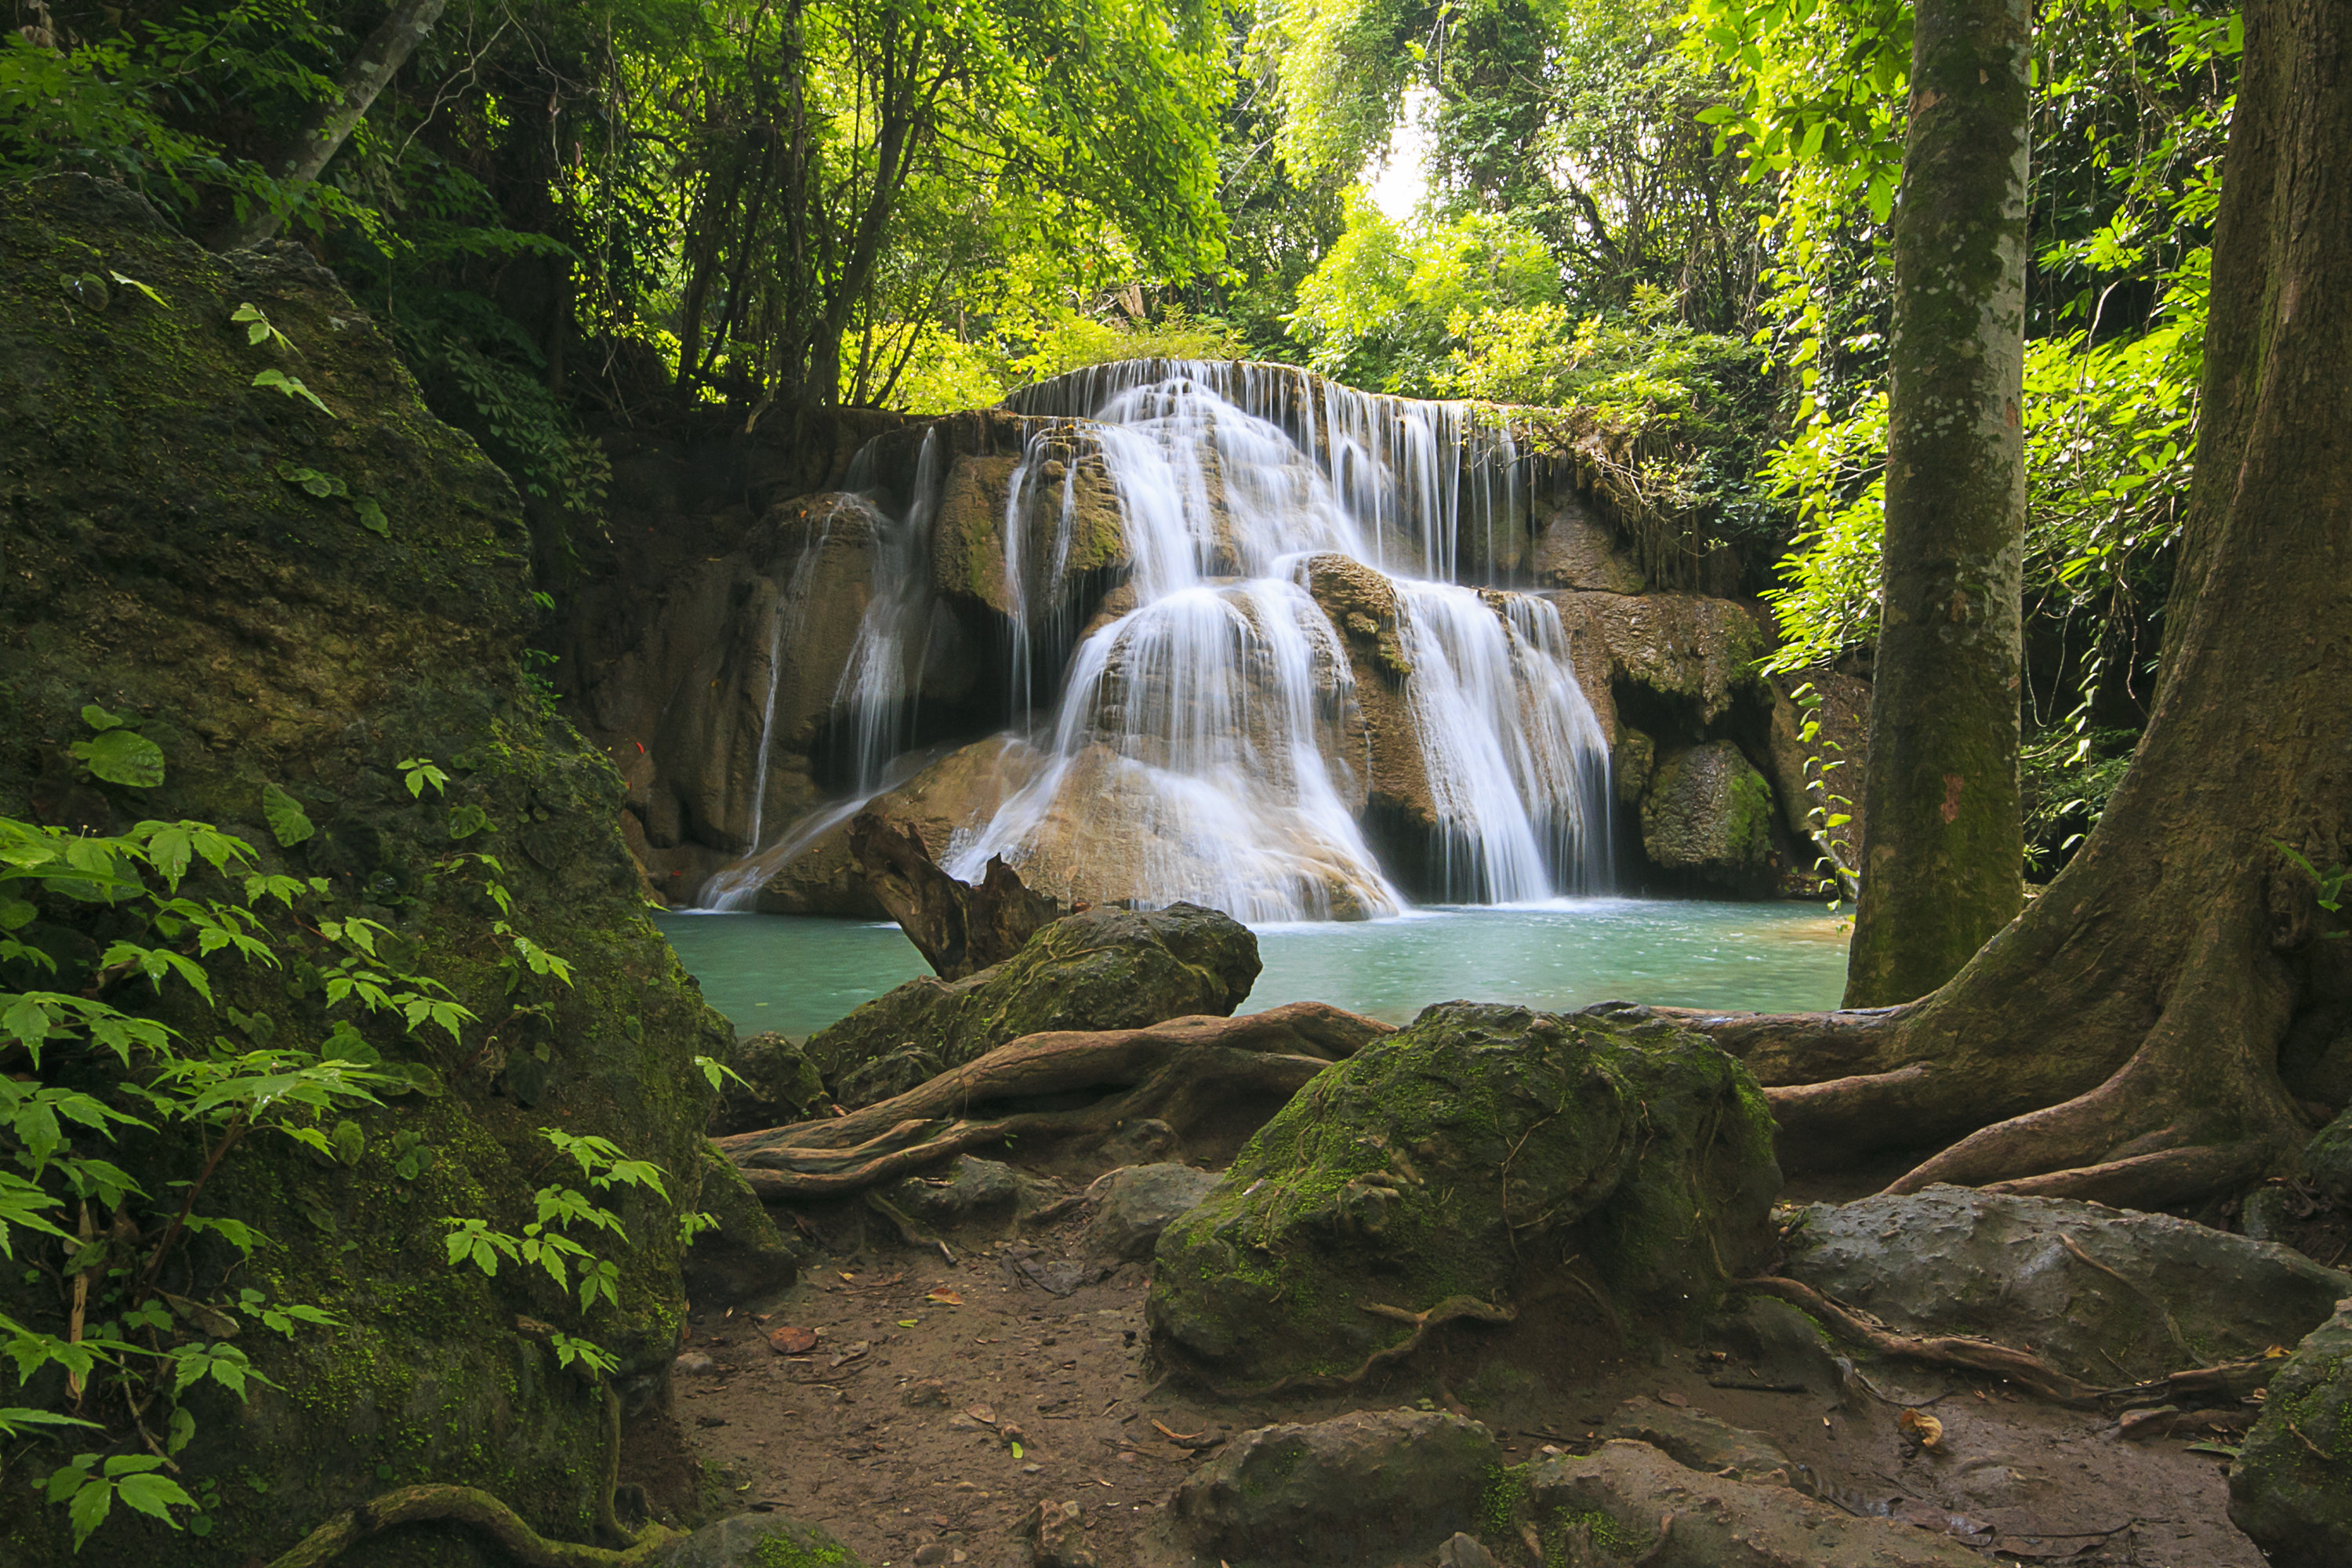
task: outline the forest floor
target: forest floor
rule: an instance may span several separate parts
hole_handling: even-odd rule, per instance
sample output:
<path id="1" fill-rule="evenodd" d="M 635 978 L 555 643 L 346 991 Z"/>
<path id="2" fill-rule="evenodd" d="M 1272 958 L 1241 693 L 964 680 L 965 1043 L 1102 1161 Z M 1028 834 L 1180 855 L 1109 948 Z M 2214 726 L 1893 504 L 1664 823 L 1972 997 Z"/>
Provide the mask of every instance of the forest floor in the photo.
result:
<path id="1" fill-rule="evenodd" d="M 1143 1310 L 1148 1265 L 1102 1266 L 1087 1256 L 1082 1211 L 1025 1233 L 948 1236 L 958 1261 L 907 1246 L 866 1210 L 846 1206 L 803 1211 L 815 1251 L 797 1286 L 755 1306 L 694 1316 L 670 1415 L 634 1424 L 623 1476 L 646 1485 L 656 1508 L 681 1508 L 698 1482 L 731 1495 L 732 1509 L 772 1510 L 826 1527 L 874 1568 L 937 1563 L 1018 1568 L 1029 1562 L 1020 1528 L 1040 1501 L 1081 1503 L 1088 1543 L 1103 1568 L 1158 1568 L 1140 1541 L 1185 1477 L 1216 1449 L 1189 1447 L 1272 1423 L 1318 1421 L 1349 1409 L 1433 1404 L 1486 1422 L 1518 1462 L 1551 1447 L 1583 1453 L 1621 1401 L 1642 1395 L 1764 1433 L 1819 1478 L 1820 1491 L 1852 1512 L 1885 1508 L 1927 1528 L 1964 1530 L 1992 1562 L 2174 1568 L 2261 1568 L 2261 1553 L 2227 1521 L 2224 1459 L 2189 1443 L 2233 1444 L 2243 1426 L 2207 1415 L 2158 1437 L 2125 1439 L 2108 1416 L 2033 1402 L 1991 1379 L 1879 1363 L 1869 1368 L 1870 1397 L 1824 1384 L 1796 1393 L 1724 1385 L 1759 1381 L 1748 1368 L 1700 1345 L 1624 1348 L 1616 1325 L 1580 1300 L 1535 1305 L 1507 1329 L 1464 1329 L 1352 1396 L 1231 1404 L 1161 1376 L 1148 1358 Z M 1942 1441 L 1924 1450 L 1896 1423 L 1904 1407 L 1926 1408 L 1943 1423 Z M 814 1348 L 797 1355 L 771 1347 L 783 1329 L 814 1331 Z M 1434 1542 L 1399 1542 L 1401 1563 L 1434 1561 Z M 1491 1542 L 1502 1562 L 1525 1566 L 1525 1554 Z"/>

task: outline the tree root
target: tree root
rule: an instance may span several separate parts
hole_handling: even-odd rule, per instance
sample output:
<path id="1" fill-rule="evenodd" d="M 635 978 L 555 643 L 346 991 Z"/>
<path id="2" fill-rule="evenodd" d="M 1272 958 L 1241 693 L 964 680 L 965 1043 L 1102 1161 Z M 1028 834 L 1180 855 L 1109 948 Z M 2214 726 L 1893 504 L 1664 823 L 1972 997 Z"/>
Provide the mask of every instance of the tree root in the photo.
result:
<path id="1" fill-rule="evenodd" d="M 1229 1401 L 1270 1397 L 1297 1393 L 1341 1391 L 1358 1385 L 1377 1370 L 1404 1360 L 1419 1349 L 1432 1330 L 1450 1321 L 1464 1320 L 1504 1324 L 1516 1320 L 1517 1309 L 1488 1304 L 1465 1295 L 1445 1298 L 1422 1313 L 1373 1302 L 1360 1303 L 1360 1310 L 1414 1326 L 1407 1339 L 1371 1352 L 1360 1365 L 1346 1374 L 1292 1373 L 1268 1384 L 1223 1387 L 1188 1369 L 1187 1373 L 1216 1397 Z"/>
<path id="2" fill-rule="evenodd" d="M 1871 1318 L 1798 1281 L 1771 1275 L 1732 1280 L 1731 1289 L 1775 1297 L 1800 1307 L 1844 1337 L 1883 1354 L 2001 1376 L 2044 1399 L 2071 1405 L 2090 1404 L 2100 1392 L 2026 1352 L 1989 1341 L 1961 1336 L 1914 1336 L 1896 1333 Z"/>
<path id="3" fill-rule="evenodd" d="M 1249 1096 L 1288 1098 L 1328 1066 L 1393 1030 L 1391 1026 L 1323 1004 L 1296 1003 L 1240 1018 L 1184 1017 L 1135 1030 L 1047 1032 L 1022 1037 L 898 1096 L 842 1117 L 739 1134 L 716 1140 L 758 1194 L 769 1202 L 856 1194 L 971 1150 L 1018 1138 L 1039 1139 L 1107 1135 L 1129 1120 L 1158 1117 L 1182 1131 L 1235 1099 Z M 1076 1108 L 1021 1109 L 1022 1103 L 1079 1093 L 1104 1097 Z M 1000 1109 L 994 1116 L 971 1114 L 990 1105 Z"/>
<path id="4" fill-rule="evenodd" d="M 866 1206 L 888 1219 L 908 1245 L 922 1251 L 938 1250 L 951 1268 L 957 1261 L 955 1255 L 946 1241 L 926 1230 L 877 1191 L 869 1189 L 863 1196 Z"/>
<path id="5" fill-rule="evenodd" d="M 268 1564 L 268 1568 L 322 1568 L 356 1543 L 400 1524 L 436 1521 L 463 1524 L 489 1536 L 521 1568 L 631 1568 L 646 1562 L 676 1532 L 652 1524 L 628 1548 L 615 1549 L 547 1540 L 495 1497 L 475 1489 L 457 1486 L 427 1485 L 394 1489 L 336 1515 Z"/>

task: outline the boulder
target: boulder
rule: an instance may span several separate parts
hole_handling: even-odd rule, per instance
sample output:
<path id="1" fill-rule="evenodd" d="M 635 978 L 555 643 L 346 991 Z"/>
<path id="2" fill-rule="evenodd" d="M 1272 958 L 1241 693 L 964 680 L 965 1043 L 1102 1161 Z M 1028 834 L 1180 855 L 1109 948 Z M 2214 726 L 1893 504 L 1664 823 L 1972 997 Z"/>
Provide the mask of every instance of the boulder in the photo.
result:
<path id="1" fill-rule="evenodd" d="M 1370 1564 L 1426 1555 L 1454 1533 L 1476 1528 L 1481 1494 L 1501 1458 L 1498 1442 L 1484 1425 L 1449 1413 L 1393 1409 L 1354 1413 L 1318 1423 L 1276 1425 L 1241 1434 L 1181 1483 L 1170 1505 L 1173 1532 L 1204 1560 L 1223 1560 L 1235 1564 Z"/>
<path id="2" fill-rule="evenodd" d="M 699 1212 L 717 1223 L 695 1236 L 684 1262 L 684 1283 L 688 1301 L 698 1310 L 722 1309 L 745 1303 L 789 1288 L 796 1279 L 801 1255 L 788 1245 L 739 1171 L 706 1141 L 701 1147 L 702 1183 Z"/>
<path id="3" fill-rule="evenodd" d="M 1037 1197 L 1052 1189 L 1003 1163 L 960 1154 L 944 1175 L 908 1177 L 884 1190 L 884 1198 L 903 1214 L 935 1227 L 951 1229 L 977 1222 L 1010 1220 L 1017 1212 L 1037 1206 Z"/>
<path id="4" fill-rule="evenodd" d="M 1686 1466 L 1649 1443 L 1617 1438 L 1583 1456 L 1559 1455 L 1514 1470 L 1497 1489 L 1516 1520 L 1530 1527 L 1566 1562 L 1662 1568 L 1983 1568 L 1987 1558 L 1959 1542 L 1893 1518 L 1853 1517 L 1780 1484 L 1758 1484 Z"/>
<path id="5" fill-rule="evenodd" d="M 2246 1438 L 2230 1474 L 2230 1518 L 2263 1550 L 2273 1568 L 2337 1568 L 2352 1560 L 2352 1299 L 2337 1301 L 2333 1318 L 2306 1336 L 2269 1386 L 2261 1416 Z"/>
<path id="6" fill-rule="evenodd" d="M 1160 1240 L 1147 1316 L 1161 1351 L 1234 1384 L 1268 1384 L 1290 1375 L 1345 1375 L 1414 1331 L 1396 1318 L 1466 1298 L 1500 1310 L 1559 1283 L 1558 1260 L 1578 1256 L 1622 1309 L 1675 1318 L 1712 1306 L 1726 1279 L 1759 1260 L 1769 1244 L 1769 1205 L 1780 1184 L 1769 1111 L 1745 1068 L 1705 1040 L 1665 1023 L 1549 1015 L 1510 1006 L 1446 1003 L 1326 1071 L 1259 1131 L 1206 1200 L 1171 1226 Z"/>
<path id="7" fill-rule="evenodd" d="M 1799 1468 L 1771 1438 L 1695 1410 L 1675 1407 L 1639 1396 L 1626 1400 L 1609 1421 L 1603 1436 L 1647 1443 L 1686 1468 L 1747 1482 L 1787 1486 L 1798 1476 Z"/>
<path id="8" fill-rule="evenodd" d="M 807 1041 L 806 1052 L 842 1104 L 852 1108 L 883 1100 L 1023 1036 L 1051 1029 L 1108 1029 L 1136 1027 L 1189 1015 L 1230 1016 L 1246 996 L 1260 970 L 1255 939 L 1246 928 L 1218 911 L 1180 903 L 1158 911 L 1091 909 L 1045 926 L 1012 959 L 958 982 L 921 976 L 867 1003 Z"/>
<path id="9" fill-rule="evenodd" d="M 759 1034 L 739 1041 L 727 1065 L 736 1077 L 723 1080 L 721 1092 L 707 1128 L 713 1136 L 722 1136 L 793 1123 L 821 1113 L 828 1100 L 823 1078 L 800 1044 L 779 1033 Z"/>
<path id="10" fill-rule="evenodd" d="M 1349 803 L 1382 826 L 1392 823 L 1425 832 L 1435 828 L 1438 819 L 1425 764 L 1402 688 L 1412 668 L 1399 641 L 1396 590 L 1385 574 L 1350 557 L 1333 553 L 1311 556 L 1305 570 L 1309 593 L 1327 616 L 1347 656 L 1353 679 L 1343 718 L 1343 756 L 1361 759 L 1361 772 L 1349 779 Z"/>
<path id="11" fill-rule="evenodd" d="M 803 1524 L 778 1513 L 751 1513 L 731 1517 L 657 1547 L 646 1561 L 646 1568 L 863 1568 L 862 1561 L 821 1526 Z"/>
<path id="12" fill-rule="evenodd" d="M 2328 1318 L 2337 1299 L 2352 1294 L 2352 1274 L 2323 1267 L 2290 1249 L 2163 1215 L 2117 1210 L 2083 1202 L 1998 1194 L 1939 1184 L 1916 1194 L 1807 1207 L 1791 1237 L 1783 1272 L 1911 1332 L 1972 1334 L 2030 1349 L 2061 1371 L 2099 1386 L 2147 1380 L 2187 1368 L 2261 1354 L 2270 1345 L 2294 1343 Z"/>
<path id="13" fill-rule="evenodd" d="M 1199 1204 L 1220 1181 L 1216 1173 L 1181 1163 L 1161 1163 L 1125 1167 L 1105 1177 L 1099 1202 L 1087 1230 L 1087 1245 L 1097 1254 L 1120 1259 L 1149 1258 L 1167 1225 Z"/>
<path id="14" fill-rule="evenodd" d="M 1652 862 L 1663 869 L 1731 891 L 1761 892 L 1771 886 L 1780 866 L 1772 842 L 1773 795 L 1771 788 L 1730 740 L 1720 740 L 1668 753 L 1660 759 L 1642 797 L 1640 811 L 1643 847 Z"/>

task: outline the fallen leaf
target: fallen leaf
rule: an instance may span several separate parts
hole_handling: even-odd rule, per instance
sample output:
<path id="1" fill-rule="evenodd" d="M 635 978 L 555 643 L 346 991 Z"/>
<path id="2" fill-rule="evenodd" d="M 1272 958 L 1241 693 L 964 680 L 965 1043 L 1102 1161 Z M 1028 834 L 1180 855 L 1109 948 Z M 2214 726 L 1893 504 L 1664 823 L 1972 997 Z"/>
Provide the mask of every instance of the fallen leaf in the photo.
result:
<path id="1" fill-rule="evenodd" d="M 1013 1458 L 1019 1460 L 1024 1454 L 1024 1445 L 1016 1441 L 1010 1444 L 1010 1452 Z"/>
<path id="2" fill-rule="evenodd" d="M 856 1277 L 854 1273 L 846 1272 L 840 1272 L 839 1277 L 842 1280 L 854 1282 Z"/>
<path id="3" fill-rule="evenodd" d="M 866 1356 L 870 1347 L 870 1342 L 859 1341 L 832 1358 L 829 1364 L 836 1368 L 849 1362 Z"/>
<path id="4" fill-rule="evenodd" d="M 1179 1442 L 1190 1442 L 1206 1435 L 1205 1427 L 1201 1433 L 1188 1434 L 1179 1433 L 1154 1418 L 1150 1424 L 1167 1437 Z"/>
<path id="5" fill-rule="evenodd" d="M 815 1347 L 818 1336 L 813 1329 L 785 1324 L 771 1331 L 766 1338 L 771 1348 L 780 1354 L 792 1355 L 804 1354 Z"/>
<path id="6" fill-rule="evenodd" d="M 1898 1417 L 1898 1425 L 1918 1441 L 1923 1448 L 1936 1448 L 1942 1440 L 1944 1429 L 1939 1418 L 1916 1409 L 1904 1409 Z"/>
<path id="7" fill-rule="evenodd" d="M 967 1408 L 965 1413 L 973 1419 L 986 1425 L 994 1426 L 996 1418 L 992 1407 L 985 1405 L 976 1405 Z"/>
<path id="8" fill-rule="evenodd" d="M 916 1320 L 900 1320 L 897 1321 L 897 1326 L 903 1328 L 911 1329 L 919 1327 L 920 1323 Z"/>
<path id="9" fill-rule="evenodd" d="M 1689 1404 L 1688 1398 L 1675 1392 L 1662 1392 L 1659 1395 L 1660 1402 L 1677 1408 L 1688 1408 Z"/>
<path id="10" fill-rule="evenodd" d="M 929 1292 L 925 1299 L 929 1301 L 940 1304 L 954 1305 L 963 1304 L 961 1296 L 953 1289 L 946 1288 L 939 1288 Z"/>
<path id="11" fill-rule="evenodd" d="M 2277 1359 L 2284 1357 L 2287 1353 L 2285 1347 L 2279 1345 L 2273 1345 L 2266 1348 L 2263 1353 L 2264 1359 Z"/>

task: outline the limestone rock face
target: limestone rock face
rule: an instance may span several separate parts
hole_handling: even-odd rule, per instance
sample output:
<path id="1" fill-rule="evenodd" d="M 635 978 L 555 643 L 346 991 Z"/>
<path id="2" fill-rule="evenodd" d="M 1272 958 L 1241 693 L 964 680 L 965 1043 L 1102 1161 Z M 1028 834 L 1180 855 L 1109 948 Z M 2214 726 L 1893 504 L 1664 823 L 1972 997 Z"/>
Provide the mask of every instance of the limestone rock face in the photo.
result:
<path id="1" fill-rule="evenodd" d="M 1536 583 L 1544 588 L 1594 591 L 1616 595 L 1639 595 L 1648 584 L 1612 528 L 1570 489 L 1560 488 L 1535 502 L 1531 521 L 1535 530 L 1531 565 Z"/>
<path id="2" fill-rule="evenodd" d="M 1255 937 L 1246 928 L 1220 912 L 1181 903 L 1152 912 L 1096 908 L 1045 926 L 1013 959 L 956 983 L 922 976 L 867 1003 L 807 1041 L 806 1051 L 845 1107 L 875 1103 L 1023 1036 L 1051 1029 L 1134 1028 L 1187 1015 L 1230 1016 L 1245 998 L 1261 968 Z"/>
<path id="3" fill-rule="evenodd" d="M 1276 1425 L 1241 1434 L 1184 1480 L 1171 1504 L 1174 1532 L 1202 1559 L 1297 1565 L 1381 1563 L 1426 1555 L 1453 1534 L 1476 1528 L 1479 1500 L 1501 1457 L 1499 1443 L 1484 1425 L 1447 1413 L 1397 1409 L 1355 1413 L 1319 1423 Z"/>
<path id="4" fill-rule="evenodd" d="M 255 1138 L 229 1152 L 197 1205 L 271 1238 L 226 1283 L 210 1241 L 174 1258 L 173 1289 L 229 1302 L 247 1286 L 333 1314 L 338 1327 L 284 1337 L 251 1325 L 234 1343 L 270 1382 L 247 1403 L 205 1399 L 178 1479 L 222 1494 L 204 1551 L 224 1562 L 275 1559 L 317 1523 L 381 1490 L 377 1465 L 496 1491 L 546 1535 L 592 1539 L 604 1402 L 514 1325 L 527 1316 L 591 1339 L 620 1360 L 610 1384 L 635 1407 L 657 1395 L 673 1359 L 682 1306 L 677 1215 L 702 1207 L 701 1124 L 709 1098 L 692 1058 L 725 1055 L 729 1031 L 696 996 L 644 909 L 621 834 L 623 780 L 525 679 L 520 656 L 536 625 L 521 502 L 473 442 L 430 416 L 386 332 L 295 244 L 209 256 L 121 187 L 71 175 L 0 187 L 0 463 L 12 488 L 0 519 L 7 595 L 0 623 L 0 814 L 121 833 L 142 819 L 208 821 L 253 847 L 256 873 L 325 884 L 304 916 L 378 921 L 393 964 L 439 982 L 483 1020 L 436 1047 L 294 981 L 326 952 L 276 915 L 286 967 L 215 962 L 210 982 L 224 1011 L 172 1015 L 173 1025 L 307 1047 L 347 1017 L 389 1065 L 416 1064 L 440 1089 L 352 1110 L 352 1163 L 318 1160 L 282 1139 Z M 442 1216 L 476 1216 L 519 1233 L 549 1172 L 548 1126 L 604 1138 L 664 1171 L 667 1200 L 624 1199 L 634 1245 L 612 1247 L 621 1300 L 593 1314 L 514 1268 L 491 1278 L 446 1267 Z M 77 1559 L 66 1514 L 14 1477 L 0 1489 L 0 1554 L 18 1568 L 96 1561 L 185 1562 L 190 1541 L 118 1513 Z M 159 785 L 59 788 L 47 760 L 89 731 L 79 713 L 92 700 L 138 720 L 164 759 Z M 515 1016 L 480 883 L 450 862 L 459 850 L 497 857 L 514 928 L 574 965 L 571 986 L 543 988 L 544 1020 Z M 129 1200 L 129 1223 L 143 1226 L 189 1169 L 177 1150 L 128 1142 L 112 1153 L 149 1195 Z M 61 1339 L 68 1331 L 58 1291 L 20 1283 L 34 1239 L 18 1233 L 17 1267 L 0 1271 L 0 1311 Z M 67 299 L 57 280 L 97 266 L 137 279 L 166 303 L 125 287 L 101 310 Z M 300 350 L 299 367 L 227 324 L 248 301 Z M 315 831 L 283 846 L 264 805 L 270 786 L 299 802 Z M 397 763 L 425 755 L 447 773 L 446 794 L 411 795 Z M 282 362 L 333 414 L 252 382 Z M 93 966 L 60 943 L 61 969 L 40 986 L 81 993 Z M 383 531 L 350 500 L 304 489 L 305 469 L 379 503 Z M 197 898 L 236 898 L 199 862 L 187 889 Z M 472 1568 L 488 1555 L 452 1542 L 442 1562 Z"/>
<path id="5" fill-rule="evenodd" d="M 1711 725 L 1741 700 L 1765 701 L 1769 693 L 1753 664 L 1770 649 L 1770 639 L 1754 616 L 1735 601 L 1686 594 L 1622 595 L 1565 591 L 1552 595 L 1567 625 L 1586 627 L 1609 653 L 1615 682 Z"/>
<path id="6" fill-rule="evenodd" d="M 1461 1295 L 1502 1308 L 1551 1277 L 1535 1259 L 1580 1255 L 1619 1303 L 1672 1315 L 1702 1310 L 1767 1246 L 1769 1202 L 1780 1184 L 1769 1116 L 1746 1069 L 1706 1041 L 1655 1020 L 1630 1026 L 1591 1016 L 1560 1016 L 1506 1006 L 1447 1003 L 1332 1068 L 1287 1103 L 1237 1156 L 1218 1188 L 1160 1237 L 1147 1316 L 1159 1344 L 1232 1387 L 1267 1384 L 1291 1373 L 1344 1374 L 1411 1331 L 1373 1307 L 1419 1313 Z"/>
<path id="7" fill-rule="evenodd" d="M 987 412 L 958 417 L 953 444 L 963 449 L 950 460 L 943 480 L 931 535 L 931 582 L 945 597 L 976 605 L 1006 621 L 1020 618 L 1038 629 L 1057 616 L 1074 624 L 1100 593 L 1108 575 L 1127 566 L 1128 552 L 1117 492 L 1094 438 L 1084 426 Z"/>
<path id="8" fill-rule="evenodd" d="M 1729 740 L 1720 740 L 1666 754 L 1657 763 L 1642 797 L 1640 808 L 1643 847 L 1655 865 L 1732 890 L 1757 890 L 1769 885 L 1777 868 L 1772 841 L 1773 795 L 1770 786 Z"/>
<path id="9" fill-rule="evenodd" d="M 2230 1468 L 2230 1518 L 2259 1545 L 2275 1568 L 2333 1568 L 2352 1560 L 2352 1300 L 2339 1301 L 2332 1318 L 2304 1339 L 2269 1387 L 2263 1413 Z"/>
<path id="10" fill-rule="evenodd" d="M 1412 670 L 1398 639 L 1396 591 L 1387 576 L 1344 554 L 1319 554 L 1307 562 L 1307 589 L 1328 620 L 1347 654 L 1354 686 L 1343 720 L 1344 740 L 1340 754 L 1362 759 L 1361 771 L 1348 781 L 1348 799 L 1360 811 L 1426 831 L 1436 826 L 1438 819 L 1425 763 L 1404 696 L 1403 682 Z"/>
<path id="11" fill-rule="evenodd" d="M 1995 1194 L 1940 1184 L 1917 1194 L 1807 1208 L 1783 1272 L 1912 1332 L 1971 1334 L 2028 1345 L 2061 1371 L 2097 1385 L 2156 1377 L 2189 1367 L 2261 1354 L 2271 1344 L 2293 1344 L 2329 1317 L 2336 1300 L 2352 1294 L 2352 1274 L 2322 1267 L 2291 1249 L 2162 1215 L 2115 1210 L 2080 1202 Z M 2071 1255 L 2068 1240 L 2096 1262 L 2094 1267 Z"/>

